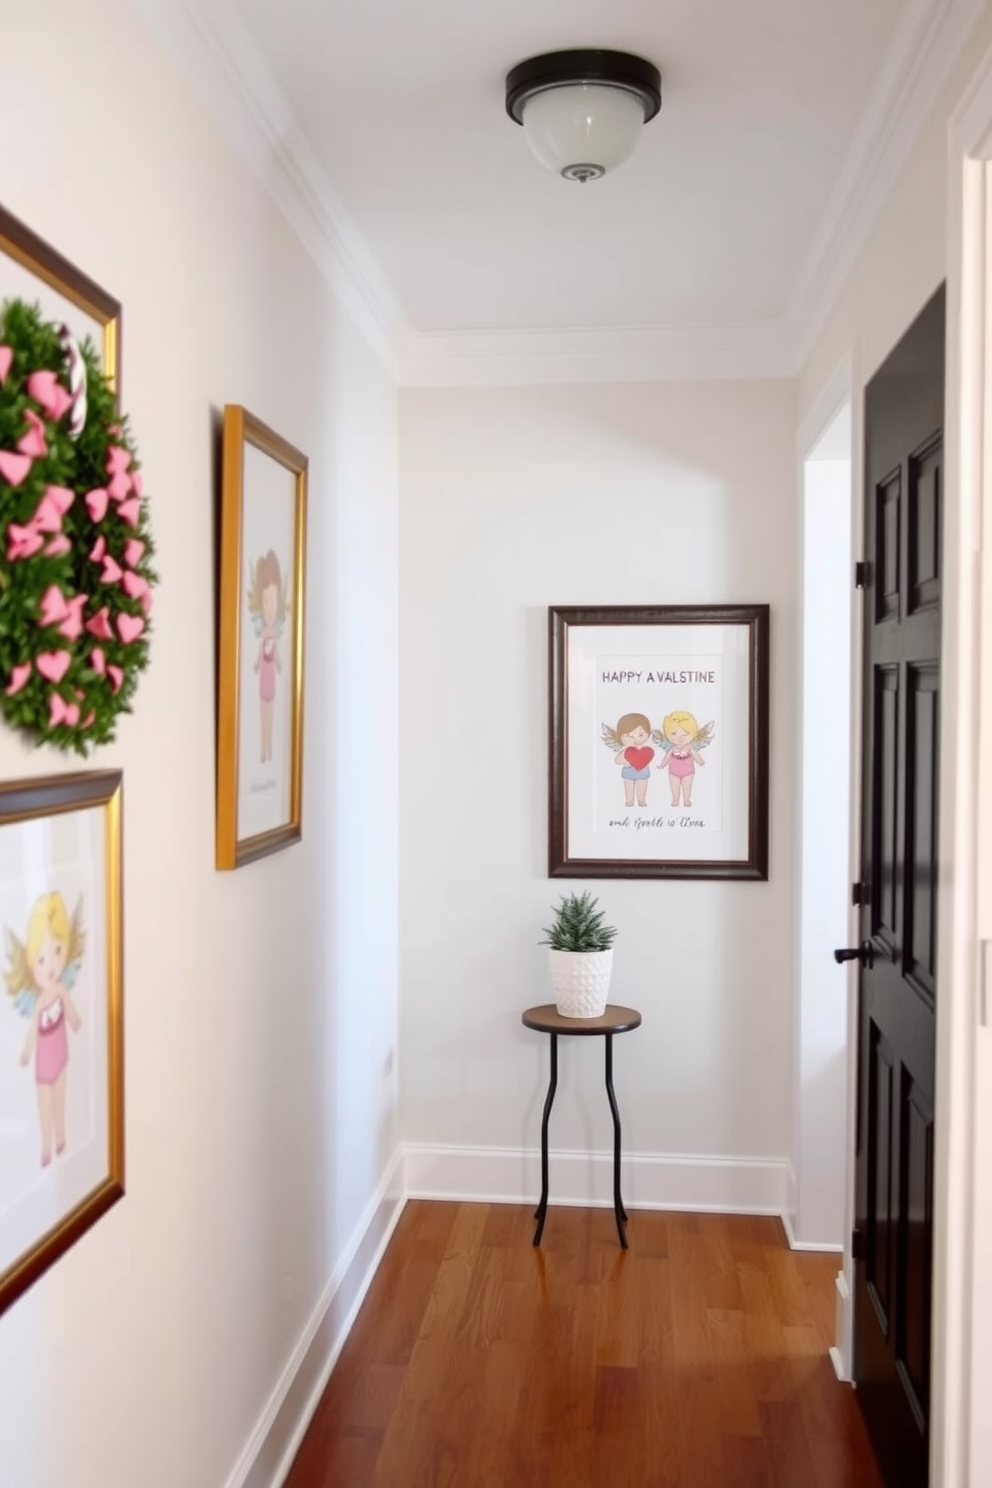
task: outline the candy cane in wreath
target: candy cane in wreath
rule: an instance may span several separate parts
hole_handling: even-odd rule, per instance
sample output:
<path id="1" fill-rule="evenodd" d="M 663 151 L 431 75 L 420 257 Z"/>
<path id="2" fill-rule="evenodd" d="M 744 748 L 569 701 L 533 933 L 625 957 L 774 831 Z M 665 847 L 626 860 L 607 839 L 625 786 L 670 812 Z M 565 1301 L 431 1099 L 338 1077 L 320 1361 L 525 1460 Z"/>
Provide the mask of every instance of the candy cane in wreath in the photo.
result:
<path id="1" fill-rule="evenodd" d="M 58 336 L 65 355 L 69 379 L 69 389 L 72 399 L 68 428 L 69 435 L 74 440 L 78 438 L 85 426 L 87 411 L 87 376 L 85 363 L 76 340 L 67 324 L 63 323 L 58 327 Z"/>

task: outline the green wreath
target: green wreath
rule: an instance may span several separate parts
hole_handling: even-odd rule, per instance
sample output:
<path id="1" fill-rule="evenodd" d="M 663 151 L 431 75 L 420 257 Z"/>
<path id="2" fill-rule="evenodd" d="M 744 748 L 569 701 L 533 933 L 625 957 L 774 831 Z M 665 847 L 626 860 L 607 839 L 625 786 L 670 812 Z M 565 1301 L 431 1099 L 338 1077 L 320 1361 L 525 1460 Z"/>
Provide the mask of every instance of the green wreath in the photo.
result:
<path id="1" fill-rule="evenodd" d="M 148 665 L 152 590 L 157 580 L 150 563 L 154 553 L 136 448 L 89 339 L 77 346 L 67 328 L 44 321 L 40 308 L 14 298 L 0 307 L 0 706 L 8 723 L 39 741 L 83 753 L 114 738 L 117 715 L 131 710 L 139 673 Z"/>

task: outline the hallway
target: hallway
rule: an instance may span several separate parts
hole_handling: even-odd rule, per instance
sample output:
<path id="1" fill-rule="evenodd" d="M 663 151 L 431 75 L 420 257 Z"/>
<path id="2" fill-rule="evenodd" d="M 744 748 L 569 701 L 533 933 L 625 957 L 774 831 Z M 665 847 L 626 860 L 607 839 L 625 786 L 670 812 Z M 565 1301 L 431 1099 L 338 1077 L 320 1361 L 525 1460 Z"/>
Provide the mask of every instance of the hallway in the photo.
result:
<path id="1" fill-rule="evenodd" d="M 533 1249 L 530 1208 L 412 1201 L 406 1207 L 287 1481 L 286 1488 L 602 1488 L 873 1488 L 880 1484 L 852 1391 L 837 1382 L 827 1352 L 833 1339 L 836 1256 L 790 1252 L 776 1218 L 633 1211 L 628 1254 L 618 1250 L 610 1210 L 552 1208 L 540 1252 Z"/>

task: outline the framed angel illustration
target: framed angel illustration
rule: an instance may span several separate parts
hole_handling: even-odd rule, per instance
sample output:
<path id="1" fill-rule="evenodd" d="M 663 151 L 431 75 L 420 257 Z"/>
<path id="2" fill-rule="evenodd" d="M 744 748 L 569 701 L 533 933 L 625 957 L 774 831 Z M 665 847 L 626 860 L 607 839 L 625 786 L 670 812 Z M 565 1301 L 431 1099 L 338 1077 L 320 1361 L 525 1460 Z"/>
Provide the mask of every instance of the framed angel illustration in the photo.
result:
<path id="1" fill-rule="evenodd" d="M 0 785 L 0 921 L 2 925 L 3 973 L 0 983 L 0 1314 L 124 1193 L 123 1014 L 121 923 L 121 774 L 116 770 Z"/>
<path id="2" fill-rule="evenodd" d="M 40 1132 L 40 1166 L 45 1167 L 66 1149 L 66 1087 L 69 1058 L 68 1027 L 78 1033 L 82 1021 L 71 996 L 81 968 L 85 945 L 81 895 L 70 919 L 62 893 L 48 889 L 33 902 L 23 943 L 9 926 L 5 926 L 6 966 L 4 974 L 7 991 L 21 1015 L 27 1020 L 27 1031 L 20 1061 L 23 1067 L 33 1062 Z"/>
<path id="3" fill-rule="evenodd" d="M 768 845 L 768 605 L 728 606 L 549 608 L 549 876 L 600 877 L 767 878 Z"/>
<path id="4" fill-rule="evenodd" d="M 298 841 L 302 834 L 302 777 L 304 592 L 308 458 L 239 405 L 229 405 L 224 409 L 221 572 L 216 867 L 229 870 Z"/>

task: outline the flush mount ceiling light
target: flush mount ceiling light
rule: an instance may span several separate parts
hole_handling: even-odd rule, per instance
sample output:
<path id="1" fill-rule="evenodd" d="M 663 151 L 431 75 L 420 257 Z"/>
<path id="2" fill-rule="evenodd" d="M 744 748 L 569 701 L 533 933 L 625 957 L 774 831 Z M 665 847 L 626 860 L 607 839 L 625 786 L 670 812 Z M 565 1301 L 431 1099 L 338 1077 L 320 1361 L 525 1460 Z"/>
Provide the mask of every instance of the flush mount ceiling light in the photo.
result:
<path id="1" fill-rule="evenodd" d="M 661 76 L 657 67 L 640 57 L 610 50 L 584 49 L 545 54 L 519 63 L 506 77 L 506 112 L 522 127 L 533 153 L 544 166 L 567 179 L 585 182 L 598 178 L 622 163 L 633 151 L 643 125 L 656 116 L 661 106 Z"/>

